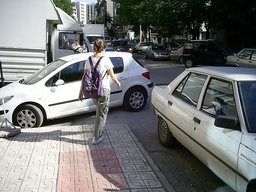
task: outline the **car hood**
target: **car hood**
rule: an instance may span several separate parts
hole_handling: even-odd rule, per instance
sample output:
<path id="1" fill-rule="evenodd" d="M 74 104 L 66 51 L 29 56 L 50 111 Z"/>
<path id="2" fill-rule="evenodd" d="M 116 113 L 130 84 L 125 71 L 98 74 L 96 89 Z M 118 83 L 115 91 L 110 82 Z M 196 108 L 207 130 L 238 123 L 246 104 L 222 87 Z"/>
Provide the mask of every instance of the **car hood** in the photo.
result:
<path id="1" fill-rule="evenodd" d="M 255 133 L 253 134 L 244 134 L 241 142 L 242 142 L 243 145 L 255 152 L 256 152 L 256 144 L 255 146 L 256 142 L 256 135 Z"/>
<path id="2" fill-rule="evenodd" d="M 17 81 L 18 82 L 14 82 L 5 86 L 1 88 L 0 87 L 0 92 L 1 98 L 4 97 L 10 96 L 13 95 L 28 93 L 32 88 L 34 90 L 36 86 L 34 85 L 29 85 L 21 84 L 21 83 Z"/>
<path id="3" fill-rule="evenodd" d="M 227 59 L 234 59 L 238 57 L 234 55 L 233 55 L 229 55 L 228 54 Z"/>

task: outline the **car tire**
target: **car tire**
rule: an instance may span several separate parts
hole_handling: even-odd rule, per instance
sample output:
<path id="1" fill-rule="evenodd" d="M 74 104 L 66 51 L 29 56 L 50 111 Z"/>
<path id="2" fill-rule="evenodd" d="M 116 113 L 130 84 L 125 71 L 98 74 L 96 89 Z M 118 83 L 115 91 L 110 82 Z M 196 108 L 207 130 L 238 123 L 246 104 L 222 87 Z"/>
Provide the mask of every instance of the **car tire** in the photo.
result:
<path id="1" fill-rule="evenodd" d="M 163 118 L 159 118 L 158 123 L 158 137 L 161 144 L 166 147 L 170 147 L 175 146 L 176 142 L 176 139 L 172 134 L 169 129 L 168 125 L 164 119 Z"/>
<path id="2" fill-rule="evenodd" d="M 187 60 L 186 58 L 185 64 L 186 68 L 189 68 L 194 66 L 194 61 L 192 59 L 188 58 Z"/>
<path id="3" fill-rule="evenodd" d="M 248 185 L 247 188 L 247 190 L 245 191 L 250 192 L 256 192 L 256 180 L 254 179 L 255 180 L 251 180 Z"/>
<path id="4" fill-rule="evenodd" d="M 147 100 L 147 95 L 145 90 L 141 88 L 137 87 L 136 87 L 129 89 L 126 93 L 124 99 L 124 106 L 128 111 L 137 112 L 141 110 L 145 107 Z"/>
<path id="5" fill-rule="evenodd" d="M 14 125 L 19 126 L 22 128 L 28 128 L 39 127 L 42 125 L 43 121 L 43 114 L 41 110 L 36 106 L 31 104 L 26 104 L 17 108 L 14 113 L 13 117 L 13 121 Z"/>

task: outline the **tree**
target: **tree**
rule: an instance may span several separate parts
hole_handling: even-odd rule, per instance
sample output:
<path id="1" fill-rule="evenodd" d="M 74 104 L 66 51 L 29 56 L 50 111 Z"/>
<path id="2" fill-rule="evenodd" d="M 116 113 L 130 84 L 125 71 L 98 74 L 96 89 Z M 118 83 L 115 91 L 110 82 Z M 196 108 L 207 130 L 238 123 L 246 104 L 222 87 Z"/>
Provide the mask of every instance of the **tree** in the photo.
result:
<path id="1" fill-rule="evenodd" d="M 65 12 L 72 17 L 73 17 L 73 3 L 70 2 L 70 0 L 53 0 L 53 1 L 56 6 L 57 7 L 61 9 Z"/>
<path id="2" fill-rule="evenodd" d="M 129 25 L 127 24 L 138 26 L 141 24 L 145 33 L 150 26 L 154 26 L 154 29 L 157 30 L 160 35 L 172 37 L 172 36 L 186 33 L 192 35 L 192 39 L 199 39 L 199 35 L 201 31 L 202 23 L 206 29 L 206 38 L 211 38 L 210 34 L 214 34 L 221 30 L 226 31 L 227 37 L 227 43 L 236 49 L 242 48 L 246 46 L 252 47 L 256 45 L 256 38 L 255 34 L 256 28 L 256 2 L 252 0 L 172 0 L 114 0 L 121 5 L 120 6 L 117 11 L 118 15 L 117 20 L 121 25 Z"/>
<path id="3" fill-rule="evenodd" d="M 213 27 L 218 30 L 225 30 L 227 33 L 227 43 L 231 45 L 234 49 L 238 50 L 245 47 L 251 47 L 256 45 L 256 38 L 255 34 L 256 28 L 256 2 L 252 0 L 237 0 L 233 1 L 229 0 L 224 1 L 220 0 L 212 0 L 212 10 L 216 11 L 213 17 Z"/>

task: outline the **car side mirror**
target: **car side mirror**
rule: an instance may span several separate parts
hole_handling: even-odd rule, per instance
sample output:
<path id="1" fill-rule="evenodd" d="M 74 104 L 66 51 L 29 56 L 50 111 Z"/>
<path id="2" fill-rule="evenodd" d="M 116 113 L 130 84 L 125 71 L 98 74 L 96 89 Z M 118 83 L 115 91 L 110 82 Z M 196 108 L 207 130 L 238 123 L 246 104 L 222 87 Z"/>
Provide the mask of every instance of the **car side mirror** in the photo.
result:
<path id="1" fill-rule="evenodd" d="M 64 84 L 64 80 L 60 79 L 58 79 L 55 84 L 55 86 L 63 85 Z"/>
<path id="2" fill-rule="evenodd" d="M 214 125 L 218 127 L 230 129 L 237 130 L 237 129 L 239 122 L 238 118 L 229 116 L 217 115 L 215 119 Z"/>

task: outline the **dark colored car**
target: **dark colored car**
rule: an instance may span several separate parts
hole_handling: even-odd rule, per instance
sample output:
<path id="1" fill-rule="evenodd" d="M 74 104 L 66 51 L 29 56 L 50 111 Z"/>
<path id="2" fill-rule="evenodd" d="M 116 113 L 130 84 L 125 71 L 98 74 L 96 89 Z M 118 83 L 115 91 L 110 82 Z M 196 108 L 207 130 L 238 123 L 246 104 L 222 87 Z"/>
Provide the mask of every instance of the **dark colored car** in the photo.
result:
<path id="1" fill-rule="evenodd" d="M 135 45 L 136 47 L 136 43 L 133 42 L 129 39 L 118 39 L 120 40 L 116 40 L 112 41 L 112 47 L 113 47 L 117 50 L 115 51 L 124 52 L 128 52 L 132 53 L 136 52 Z"/>
<path id="2" fill-rule="evenodd" d="M 229 55 L 233 55 L 234 54 L 233 50 L 224 44 L 220 42 L 212 40 L 193 40 L 184 44 L 184 47 L 182 57 L 183 63 L 184 63 L 186 67 L 192 67 L 198 65 L 213 65 L 222 66 L 226 63 L 228 54 Z"/>

